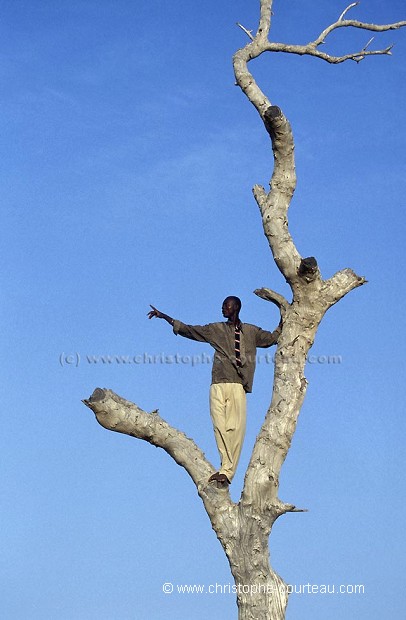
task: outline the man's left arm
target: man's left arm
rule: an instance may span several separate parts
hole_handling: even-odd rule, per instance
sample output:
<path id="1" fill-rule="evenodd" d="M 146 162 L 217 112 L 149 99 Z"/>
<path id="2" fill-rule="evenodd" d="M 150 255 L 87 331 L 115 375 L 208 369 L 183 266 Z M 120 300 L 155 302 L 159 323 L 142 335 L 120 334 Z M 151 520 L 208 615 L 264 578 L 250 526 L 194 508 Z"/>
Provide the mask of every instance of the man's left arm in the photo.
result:
<path id="1" fill-rule="evenodd" d="M 258 327 L 256 334 L 256 347 L 266 348 L 276 344 L 281 333 L 282 329 L 281 322 L 276 329 L 272 332 L 267 331 L 262 329 Z"/>

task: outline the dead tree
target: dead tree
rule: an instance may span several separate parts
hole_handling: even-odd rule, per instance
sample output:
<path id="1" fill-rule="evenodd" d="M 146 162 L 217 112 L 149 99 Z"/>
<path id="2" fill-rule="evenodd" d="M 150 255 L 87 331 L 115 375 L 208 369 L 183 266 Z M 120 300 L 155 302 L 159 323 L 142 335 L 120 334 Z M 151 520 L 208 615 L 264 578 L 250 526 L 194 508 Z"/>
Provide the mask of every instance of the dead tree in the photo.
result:
<path id="1" fill-rule="evenodd" d="M 328 36 L 337 29 L 350 27 L 377 32 L 392 30 L 406 25 L 406 21 L 385 25 L 376 25 L 348 19 L 348 14 L 358 3 L 350 4 L 333 24 L 329 26 L 313 41 L 305 45 L 297 45 L 269 42 L 273 0 L 260 0 L 260 18 L 256 35 L 238 23 L 250 40 L 246 46 L 237 51 L 233 59 L 236 81 L 258 112 L 271 139 L 274 163 L 269 192 L 257 185 L 252 189 L 262 217 L 264 231 L 276 264 L 292 291 L 292 298 L 290 302 L 280 294 L 268 288 L 256 290 L 257 295 L 277 305 L 282 317 L 283 327 L 276 351 L 272 400 L 257 438 L 245 477 L 242 493 L 238 504 L 232 501 L 228 491 L 207 482 L 215 470 L 194 441 L 170 425 L 156 412 L 148 413 L 109 390 L 97 388 L 85 403 L 95 414 L 98 421 L 104 428 L 145 440 L 163 449 L 188 472 L 196 486 L 215 532 L 227 556 L 235 582 L 240 620 L 282 620 L 285 616 L 289 588 L 270 566 L 268 542 L 271 529 L 277 518 L 288 512 L 300 511 L 294 505 L 285 503 L 278 498 L 279 474 L 290 446 L 307 387 L 304 371 L 308 352 L 313 343 L 318 326 L 326 311 L 349 292 L 365 283 L 365 278 L 357 275 L 350 269 L 343 269 L 327 280 L 323 280 L 315 257 L 301 258 L 289 231 L 287 213 L 296 185 L 293 136 L 289 122 L 280 108 L 273 104 L 258 86 L 248 68 L 248 63 L 265 52 L 280 52 L 314 56 L 333 64 L 351 60 L 358 63 L 367 56 L 391 54 L 391 47 L 375 51 L 370 49 L 372 39 L 359 51 L 338 57 L 320 50 Z"/>

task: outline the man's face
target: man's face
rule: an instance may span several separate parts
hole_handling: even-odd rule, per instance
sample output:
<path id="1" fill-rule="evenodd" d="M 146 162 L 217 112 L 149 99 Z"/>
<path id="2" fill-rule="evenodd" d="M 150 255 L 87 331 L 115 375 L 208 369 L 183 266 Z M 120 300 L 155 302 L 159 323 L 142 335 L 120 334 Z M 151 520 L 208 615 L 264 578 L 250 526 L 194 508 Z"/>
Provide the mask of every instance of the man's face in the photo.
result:
<path id="1" fill-rule="evenodd" d="M 231 318 L 236 311 L 237 309 L 236 301 L 231 298 L 227 298 L 223 301 L 222 308 L 222 313 L 225 318 Z"/>

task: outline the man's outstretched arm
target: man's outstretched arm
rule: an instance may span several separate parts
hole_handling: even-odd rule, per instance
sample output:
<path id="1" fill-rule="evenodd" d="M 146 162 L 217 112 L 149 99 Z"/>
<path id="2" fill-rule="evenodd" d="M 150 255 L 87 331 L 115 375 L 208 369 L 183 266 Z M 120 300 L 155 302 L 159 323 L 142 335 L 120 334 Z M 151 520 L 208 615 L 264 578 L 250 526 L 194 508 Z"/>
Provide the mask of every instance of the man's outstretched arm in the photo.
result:
<path id="1" fill-rule="evenodd" d="M 176 320 L 155 308 L 154 306 L 150 305 L 152 310 L 148 312 L 148 318 L 150 319 L 155 317 L 164 319 L 172 326 L 175 334 L 197 341 L 210 343 L 212 338 L 211 327 L 210 325 L 187 325 L 178 320 Z"/>

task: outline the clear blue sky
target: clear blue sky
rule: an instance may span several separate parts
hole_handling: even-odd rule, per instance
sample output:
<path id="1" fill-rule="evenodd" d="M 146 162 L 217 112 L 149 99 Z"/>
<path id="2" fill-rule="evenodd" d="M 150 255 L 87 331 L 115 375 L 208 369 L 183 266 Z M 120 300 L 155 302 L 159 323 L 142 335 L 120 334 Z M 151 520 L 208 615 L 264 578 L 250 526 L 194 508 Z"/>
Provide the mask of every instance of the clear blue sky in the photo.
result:
<path id="1" fill-rule="evenodd" d="M 146 320 L 149 302 L 190 324 L 221 320 L 221 302 L 227 294 L 238 294 L 243 300 L 242 319 L 270 329 L 279 321 L 275 308 L 251 294 L 261 285 L 290 293 L 273 263 L 250 188 L 257 182 L 267 185 L 271 172 L 271 147 L 255 111 L 234 84 L 231 57 L 248 39 L 235 23 L 256 28 L 259 2 L 251 0 L 197 2 L 152 0 L 2 0 L 0 35 L 1 107 L 0 182 L 2 269 L 2 365 L 0 617 L 5 620 L 177 620 L 236 619 L 234 595 L 162 594 L 162 584 L 232 584 L 227 562 L 189 477 L 162 451 L 140 441 L 102 429 L 82 402 L 97 386 L 108 387 L 147 410 L 158 408 L 163 418 L 196 440 L 215 465 L 218 458 L 208 412 L 209 363 L 189 364 L 187 356 L 212 352 L 206 346 L 176 338 L 164 322 Z M 395 42 L 393 57 L 378 57 L 334 67 L 315 59 L 268 54 L 250 66 L 264 90 L 291 120 L 296 142 L 298 185 L 290 213 L 290 227 L 302 256 L 315 255 L 325 278 L 347 265 L 368 278 L 369 284 L 351 293 L 325 316 L 311 353 L 315 356 L 341 355 L 341 363 L 308 363 L 309 390 L 281 479 L 280 497 L 310 512 L 286 515 L 276 523 L 271 539 L 271 564 L 291 584 L 364 584 L 364 595 L 292 595 L 287 620 L 402 618 L 405 612 L 404 331 L 400 324 L 405 296 L 405 138 L 406 30 L 375 36 L 376 49 Z M 275 0 L 272 39 L 296 43 L 307 42 L 338 17 L 347 2 L 315 0 Z M 237 501 L 252 446 L 270 400 L 273 365 L 258 364 L 243 455 L 230 493 Z M 369 22 L 387 23 L 404 19 L 404 0 L 364 0 L 351 16 Z M 183 355 L 181 363 L 88 363 L 86 355 L 136 356 Z M 360 49 L 370 37 L 369 32 L 335 32 L 325 49 L 338 54 Z"/>

